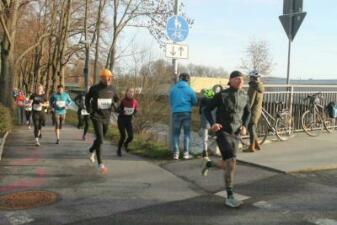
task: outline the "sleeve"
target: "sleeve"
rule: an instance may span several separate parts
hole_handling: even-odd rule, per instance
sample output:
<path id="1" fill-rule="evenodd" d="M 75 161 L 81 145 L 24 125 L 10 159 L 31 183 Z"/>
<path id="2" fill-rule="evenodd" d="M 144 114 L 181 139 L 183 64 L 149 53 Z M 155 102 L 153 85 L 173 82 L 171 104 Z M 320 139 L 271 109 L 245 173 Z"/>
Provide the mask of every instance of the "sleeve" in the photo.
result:
<path id="1" fill-rule="evenodd" d="M 136 99 L 135 102 L 136 100 L 135 105 L 134 116 L 137 112 L 138 114 L 139 109 L 138 105 L 138 101 Z"/>
<path id="2" fill-rule="evenodd" d="M 220 93 L 216 95 L 215 94 L 214 98 L 213 98 L 207 103 L 206 107 L 204 107 L 203 111 L 205 115 L 206 119 L 207 119 L 211 126 L 214 125 L 215 122 L 211 112 L 216 108 L 219 106 L 220 102 L 221 95 Z"/>
<path id="3" fill-rule="evenodd" d="M 124 108 L 123 103 L 123 99 L 118 106 L 116 110 L 116 112 L 120 114 L 121 113 L 123 113 Z"/>
<path id="4" fill-rule="evenodd" d="M 79 94 L 75 97 L 74 102 L 78 107 L 80 107 L 80 103 L 82 96 L 83 95 Z"/>
<path id="5" fill-rule="evenodd" d="M 92 112 L 91 101 L 91 100 L 93 96 L 93 87 L 91 87 L 85 97 L 85 104 L 87 112 L 90 113 Z"/>
<path id="6" fill-rule="evenodd" d="M 33 100 L 34 98 L 34 94 L 32 94 L 29 98 L 29 100 Z"/>
<path id="7" fill-rule="evenodd" d="M 252 96 L 249 96 L 248 100 L 250 108 L 251 107 L 252 107 L 255 101 L 256 96 L 257 92 L 258 91 L 254 90 Z"/>
<path id="8" fill-rule="evenodd" d="M 67 96 L 67 106 L 71 105 L 73 102 L 70 96 L 69 95 L 68 93 Z"/>
<path id="9" fill-rule="evenodd" d="M 191 89 L 192 104 L 193 105 L 195 105 L 193 106 L 197 105 L 198 101 L 197 97 L 194 91 Z"/>
<path id="10" fill-rule="evenodd" d="M 248 102 L 247 101 L 246 107 L 245 105 L 244 112 L 242 118 L 242 125 L 247 128 L 250 121 L 251 115 L 251 108 Z"/>
<path id="11" fill-rule="evenodd" d="M 51 108 L 54 108 L 54 101 L 56 100 L 54 99 L 54 95 L 51 96 L 49 100 L 49 104 Z M 47 100 L 47 99 L 44 99 Z M 47 98 L 45 97 L 45 98 Z"/>

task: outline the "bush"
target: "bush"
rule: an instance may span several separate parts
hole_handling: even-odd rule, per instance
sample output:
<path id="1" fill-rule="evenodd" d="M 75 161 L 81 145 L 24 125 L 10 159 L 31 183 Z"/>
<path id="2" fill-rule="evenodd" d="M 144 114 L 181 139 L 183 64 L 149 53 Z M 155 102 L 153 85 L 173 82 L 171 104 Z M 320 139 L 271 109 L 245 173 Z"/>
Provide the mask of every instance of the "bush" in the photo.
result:
<path id="1" fill-rule="evenodd" d="M 6 107 L 1 104 L 0 105 L 0 136 L 2 137 L 7 131 L 11 130 L 12 126 L 12 119 L 10 109 Z"/>

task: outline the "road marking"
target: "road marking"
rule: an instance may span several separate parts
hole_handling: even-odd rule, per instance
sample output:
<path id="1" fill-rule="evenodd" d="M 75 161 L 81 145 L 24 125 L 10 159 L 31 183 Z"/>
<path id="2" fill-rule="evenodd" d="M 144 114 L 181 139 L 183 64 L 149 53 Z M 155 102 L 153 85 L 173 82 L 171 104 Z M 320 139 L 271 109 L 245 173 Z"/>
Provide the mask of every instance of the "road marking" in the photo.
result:
<path id="1" fill-rule="evenodd" d="M 337 221 L 336 220 L 328 219 L 315 219 L 312 221 L 310 221 L 317 225 L 337 225 Z"/>
<path id="2" fill-rule="evenodd" d="M 236 193 L 234 193 L 235 197 L 236 198 L 240 201 L 242 201 L 252 198 L 249 196 L 243 195 Z M 222 192 L 215 193 L 215 195 L 225 198 L 227 198 L 227 192 L 225 191 L 220 191 Z"/>
<path id="3" fill-rule="evenodd" d="M 30 217 L 27 213 L 23 212 L 19 212 L 21 213 L 7 213 L 6 216 L 8 219 L 11 225 L 20 225 L 30 223 L 34 221 L 34 219 Z"/>
<path id="4" fill-rule="evenodd" d="M 289 214 L 290 212 L 290 210 L 283 209 L 283 208 L 277 205 L 272 204 L 266 201 L 258 201 L 260 202 L 253 203 L 253 206 L 263 209 L 268 210 L 276 210 L 283 214 Z"/>

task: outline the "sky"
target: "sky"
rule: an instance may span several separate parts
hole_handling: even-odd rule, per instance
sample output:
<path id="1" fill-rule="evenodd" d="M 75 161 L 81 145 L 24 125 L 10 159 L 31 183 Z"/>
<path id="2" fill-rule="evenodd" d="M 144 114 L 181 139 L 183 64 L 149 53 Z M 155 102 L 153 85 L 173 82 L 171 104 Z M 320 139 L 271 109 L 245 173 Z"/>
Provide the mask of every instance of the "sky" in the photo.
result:
<path id="1" fill-rule="evenodd" d="M 222 67 L 229 72 L 236 69 L 240 69 L 241 61 L 245 54 L 245 50 L 251 40 L 263 40 L 267 41 L 270 48 L 271 55 L 275 64 L 271 76 L 286 77 L 287 66 L 288 40 L 284 30 L 278 18 L 283 12 L 283 0 L 181 0 L 185 6 L 183 10 L 187 16 L 195 20 L 188 37 L 183 43 L 189 45 L 189 60 L 181 60 L 178 62 L 184 64 L 191 63 L 218 67 Z M 337 0 L 304 0 L 304 11 L 308 13 L 292 44 L 291 67 L 291 79 L 337 79 Z M 152 38 L 146 32 L 138 34 L 136 38 L 139 43 L 147 43 L 156 53 L 158 58 L 165 57 L 163 52 Z"/>

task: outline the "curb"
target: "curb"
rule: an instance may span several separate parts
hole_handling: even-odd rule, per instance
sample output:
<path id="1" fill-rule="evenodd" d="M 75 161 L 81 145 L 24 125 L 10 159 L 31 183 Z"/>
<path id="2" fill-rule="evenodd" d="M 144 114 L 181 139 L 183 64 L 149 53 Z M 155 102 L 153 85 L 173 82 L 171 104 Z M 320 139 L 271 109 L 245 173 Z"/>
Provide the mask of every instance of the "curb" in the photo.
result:
<path id="1" fill-rule="evenodd" d="M 1 145 L 0 148 L 0 159 L 1 161 L 2 157 L 4 147 L 7 137 L 9 133 L 10 132 L 6 132 L 3 138 L 2 139 Z"/>

